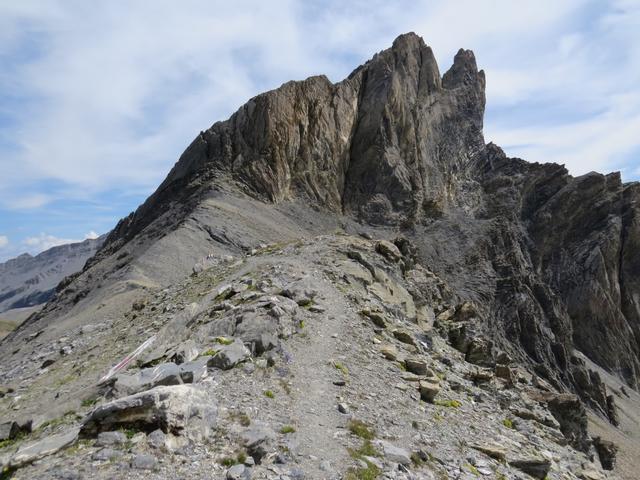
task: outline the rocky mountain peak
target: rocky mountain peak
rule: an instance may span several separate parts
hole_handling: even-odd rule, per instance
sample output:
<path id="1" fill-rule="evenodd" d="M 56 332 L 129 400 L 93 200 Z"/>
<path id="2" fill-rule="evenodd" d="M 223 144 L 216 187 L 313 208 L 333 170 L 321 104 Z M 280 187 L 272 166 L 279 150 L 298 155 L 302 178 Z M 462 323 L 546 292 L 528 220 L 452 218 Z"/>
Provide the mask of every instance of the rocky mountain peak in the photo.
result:
<path id="1" fill-rule="evenodd" d="M 166 478 L 216 475 L 221 478 L 473 478 L 481 475 L 507 479 L 534 478 L 602 479 L 618 459 L 625 478 L 635 478 L 640 433 L 638 384 L 640 379 L 640 186 L 622 183 L 619 175 L 593 173 L 574 178 L 563 165 L 528 163 L 483 140 L 485 78 L 470 50 L 460 50 L 442 77 L 431 49 L 416 34 L 405 34 L 337 84 L 322 76 L 291 82 L 252 98 L 232 116 L 199 133 L 154 194 L 112 231 L 105 245 L 78 275 L 59 284 L 53 301 L 0 344 L 0 382 L 20 385 L 0 399 L 4 410 L 36 418 L 52 402 L 61 403 L 58 417 L 74 402 L 83 414 L 66 436 L 50 438 L 46 427 L 32 432 L 36 442 L 7 453 L 8 468 L 18 468 L 73 443 L 79 434 L 89 442 L 76 458 L 57 453 L 56 462 L 82 469 L 90 455 L 97 462 L 123 457 L 131 468 L 161 469 Z M 135 431 L 134 454 L 120 452 L 121 428 Z M 198 458 L 199 472 L 184 472 L 192 463 L 173 461 L 176 449 Z M 28 425 L 15 419 L 3 424 L 10 441 Z M 121 464 L 109 463 L 102 472 L 108 479 Z M 30 467 L 36 477 L 47 467 L 41 461 Z"/>

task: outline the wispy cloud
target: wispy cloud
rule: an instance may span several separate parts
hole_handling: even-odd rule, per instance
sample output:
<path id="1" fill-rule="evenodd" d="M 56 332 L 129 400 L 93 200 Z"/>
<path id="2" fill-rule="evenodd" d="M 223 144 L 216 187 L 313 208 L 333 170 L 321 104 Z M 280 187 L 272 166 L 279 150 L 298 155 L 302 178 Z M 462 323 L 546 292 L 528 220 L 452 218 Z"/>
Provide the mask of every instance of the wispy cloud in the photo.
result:
<path id="1" fill-rule="evenodd" d="M 100 209 L 108 192 L 131 199 L 130 209 L 153 190 L 197 132 L 226 117 L 251 96 L 289 80 L 325 72 L 335 82 L 405 31 L 416 31 L 432 46 L 444 72 L 459 47 L 472 48 L 488 79 L 486 137 L 506 147 L 507 153 L 535 161 L 558 161 L 577 174 L 590 170 L 622 169 L 627 180 L 640 175 L 633 154 L 639 150 L 640 101 L 636 92 L 640 71 L 640 1 L 594 2 L 587 0 L 490 1 L 318 1 L 277 0 L 269 2 L 243 0 L 237 2 L 156 0 L 150 9 L 148 2 L 90 2 L 53 0 L 0 2 L 0 209 L 43 211 L 52 205 L 91 204 Z M 38 238 L 41 227 L 27 224 L 31 238 Z M 4 232 L 17 237 L 18 223 Z M 71 216 L 76 223 L 87 222 L 88 216 Z M 77 226 L 73 232 L 59 237 L 78 237 Z"/>
<path id="2" fill-rule="evenodd" d="M 4 235 L 0 235 L 0 249 L 4 248 L 9 245 L 9 241 L 8 237 Z"/>

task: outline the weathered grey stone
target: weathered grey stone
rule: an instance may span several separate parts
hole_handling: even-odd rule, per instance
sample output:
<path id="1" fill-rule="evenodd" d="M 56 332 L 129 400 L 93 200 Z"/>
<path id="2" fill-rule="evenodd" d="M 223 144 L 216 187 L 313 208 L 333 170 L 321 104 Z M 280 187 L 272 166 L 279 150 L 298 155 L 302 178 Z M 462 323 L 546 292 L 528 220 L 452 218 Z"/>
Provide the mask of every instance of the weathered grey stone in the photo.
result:
<path id="1" fill-rule="evenodd" d="M 247 450 L 247 453 L 254 459 L 256 463 L 260 463 L 263 457 L 273 449 L 273 444 L 276 438 L 275 432 L 265 425 L 257 424 L 242 433 L 242 440 Z"/>
<path id="2" fill-rule="evenodd" d="M 127 436 L 123 432 L 119 431 L 108 431 L 99 433 L 96 442 L 96 446 L 102 447 L 118 445 L 124 445 L 127 441 Z"/>
<path id="3" fill-rule="evenodd" d="M 190 362 L 196 359 L 200 353 L 197 345 L 194 340 L 188 339 L 180 344 L 175 350 L 175 353 L 170 357 L 178 364 L 182 364 L 186 362 Z"/>
<path id="4" fill-rule="evenodd" d="M 432 403 L 437 395 L 440 391 L 440 386 L 435 380 L 431 380 L 427 379 L 419 382 L 419 387 L 418 387 L 421 399 L 428 402 Z"/>
<path id="5" fill-rule="evenodd" d="M 14 421 L 5 422 L 0 424 L 0 441 L 12 439 L 16 437 L 19 431 L 18 424 Z"/>
<path id="6" fill-rule="evenodd" d="M 236 464 L 231 467 L 227 470 L 226 477 L 227 480 L 242 480 L 248 477 L 247 473 L 246 468 L 243 464 Z"/>
<path id="7" fill-rule="evenodd" d="M 237 339 L 229 345 L 222 345 L 214 356 L 209 359 L 207 365 L 211 368 L 217 368 L 225 370 L 231 369 L 238 364 L 247 360 L 251 356 L 251 352 L 247 349 L 242 341 Z"/>
<path id="8" fill-rule="evenodd" d="M 380 254 L 389 260 L 393 262 L 397 262 L 402 259 L 402 255 L 400 251 L 396 245 L 386 240 L 380 240 L 376 242 L 375 247 L 376 252 Z"/>
<path id="9" fill-rule="evenodd" d="M 113 396 L 120 397 L 130 395 L 159 386 L 168 385 L 178 385 L 184 383 L 180 374 L 180 368 L 174 363 L 163 363 L 153 367 L 144 369 L 139 372 L 134 374 L 122 373 L 117 375 L 112 392 Z"/>
<path id="10" fill-rule="evenodd" d="M 470 447 L 487 455 L 499 461 L 504 461 L 506 457 L 506 450 L 503 446 L 499 445 L 491 444 L 471 444 Z"/>
<path id="11" fill-rule="evenodd" d="M 384 441 L 377 441 L 378 445 L 380 446 L 383 451 L 384 457 L 389 461 L 403 465 L 408 466 L 412 464 L 410 452 L 402 448 L 396 446 L 388 442 Z"/>
<path id="12" fill-rule="evenodd" d="M 158 462 L 156 458 L 150 455 L 144 454 L 137 454 L 133 459 L 131 463 L 131 467 L 135 469 L 142 470 L 154 470 L 157 466 Z"/>
<path id="13" fill-rule="evenodd" d="M 415 340 L 412 334 L 409 332 L 405 330 L 399 329 L 395 329 L 392 333 L 395 338 L 401 342 L 407 344 L 414 346 L 416 345 Z"/>
<path id="14" fill-rule="evenodd" d="M 64 448 L 74 443 L 78 439 L 79 428 L 73 428 L 63 433 L 50 436 L 38 441 L 22 445 L 10 459 L 9 466 L 16 468 L 55 453 Z"/>
<path id="15" fill-rule="evenodd" d="M 147 443 L 151 448 L 161 449 L 166 447 L 166 435 L 161 429 L 157 429 L 147 435 Z"/>
<path id="16" fill-rule="evenodd" d="M 528 458 L 526 459 L 521 459 L 509 460 L 508 463 L 512 466 L 533 477 L 540 480 L 544 480 L 546 478 L 551 466 L 550 461 L 546 459 L 534 458 Z"/>
<path id="17" fill-rule="evenodd" d="M 155 427 L 179 435 L 184 435 L 195 440 L 201 440 L 209 436 L 216 422 L 217 409 L 214 402 L 205 391 L 186 385 L 162 386 L 101 405 L 94 409 L 83 422 L 82 435 L 93 435 L 105 430 L 113 430 L 117 428 L 143 425 L 147 428 Z"/>
<path id="18" fill-rule="evenodd" d="M 397 349 L 392 345 L 383 345 L 380 349 L 380 350 L 382 354 L 387 360 L 394 361 L 397 359 L 398 355 Z"/>
<path id="19" fill-rule="evenodd" d="M 103 448 L 91 455 L 92 460 L 101 461 L 110 461 L 119 458 L 123 457 L 123 452 L 109 448 Z"/>
<path id="20" fill-rule="evenodd" d="M 433 372 L 428 368 L 427 362 L 421 359 L 417 358 L 407 358 L 404 362 L 407 371 L 417 375 L 433 376 Z"/>
<path id="21" fill-rule="evenodd" d="M 184 363 L 179 365 L 179 369 L 180 377 L 184 383 L 188 384 L 191 383 L 197 383 L 207 376 L 207 364 L 210 357 L 203 357 L 197 360 Z"/>

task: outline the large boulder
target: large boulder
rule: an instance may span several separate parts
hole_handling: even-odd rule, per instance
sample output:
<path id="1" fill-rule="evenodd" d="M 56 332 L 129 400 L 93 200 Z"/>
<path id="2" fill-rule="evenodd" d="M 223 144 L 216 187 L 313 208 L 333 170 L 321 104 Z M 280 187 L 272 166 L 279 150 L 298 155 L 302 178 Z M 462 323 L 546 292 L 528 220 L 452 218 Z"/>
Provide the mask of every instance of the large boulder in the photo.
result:
<path id="1" fill-rule="evenodd" d="M 216 423 L 217 413 L 217 406 L 205 391 L 192 386 L 182 385 L 174 386 L 161 386 L 98 406 L 85 418 L 81 431 L 82 435 L 91 437 L 102 431 L 112 431 L 121 428 L 140 428 L 147 431 L 159 428 L 165 432 L 177 435 L 182 435 L 194 440 L 201 440 L 208 437 Z"/>
<path id="2" fill-rule="evenodd" d="M 111 393 L 114 397 L 120 397 L 130 395 L 159 386 L 177 385 L 183 383 L 179 366 L 174 363 L 163 363 L 154 367 L 143 369 L 134 374 L 122 373 L 116 376 Z"/>
<path id="3" fill-rule="evenodd" d="M 17 468 L 55 453 L 64 448 L 73 444 L 78 438 L 79 428 L 73 428 L 65 432 L 47 437 L 38 441 L 22 445 L 10 459 L 9 463 L 9 467 L 13 468 Z"/>

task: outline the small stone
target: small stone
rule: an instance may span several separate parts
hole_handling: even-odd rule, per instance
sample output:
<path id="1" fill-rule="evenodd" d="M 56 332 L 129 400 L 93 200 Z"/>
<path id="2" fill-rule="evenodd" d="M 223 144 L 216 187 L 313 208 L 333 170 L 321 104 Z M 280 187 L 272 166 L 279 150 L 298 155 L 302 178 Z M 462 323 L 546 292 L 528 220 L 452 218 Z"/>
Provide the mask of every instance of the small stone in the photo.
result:
<path id="1" fill-rule="evenodd" d="M 376 242 L 375 248 L 376 252 L 380 254 L 389 260 L 393 262 L 397 262 L 402 259 L 402 255 L 400 251 L 396 245 L 386 240 L 380 240 Z"/>
<path id="2" fill-rule="evenodd" d="M 348 406 L 344 403 L 339 403 L 338 406 L 338 411 L 343 414 L 349 414 L 349 410 Z"/>
<path id="3" fill-rule="evenodd" d="M 119 431 L 109 431 L 100 433 L 99 432 L 96 443 L 96 446 L 101 447 L 113 446 L 122 445 L 127 442 L 127 437 L 123 432 Z"/>
<path id="4" fill-rule="evenodd" d="M 413 337 L 408 331 L 397 329 L 399 330 L 394 330 L 392 333 L 395 338 L 399 341 L 406 344 L 414 346 L 416 345 Z"/>
<path id="5" fill-rule="evenodd" d="M 393 345 L 386 345 L 381 347 L 380 351 L 384 357 L 388 360 L 392 361 L 396 361 L 398 353 L 396 349 Z"/>
<path id="6" fill-rule="evenodd" d="M 440 391 L 440 387 L 438 383 L 432 380 L 424 380 L 419 382 L 419 390 L 421 399 L 428 402 L 432 403 L 437 395 Z"/>
<path id="7" fill-rule="evenodd" d="M 229 345 L 223 345 L 216 354 L 209 360 L 207 366 L 227 370 L 232 368 L 236 365 L 246 360 L 251 356 L 251 352 L 246 347 L 241 340 L 237 339 Z"/>
<path id="8" fill-rule="evenodd" d="M 92 460 L 101 461 L 110 461 L 122 457 L 123 453 L 120 451 L 109 448 L 104 448 L 92 454 Z"/>
<path id="9" fill-rule="evenodd" d="M 513 377 L 512 373 L 511 368 L 506 365 L 498 364 L 496 364 L 495 369 L 495 373 L 496 377 L 501 378 L 507 381 L 507 383 L 512 384 L 513 382 Z"/>
<path id="10" fill-rule="evenodd" d="M 429 376 L 433 376 L 433 372 L 430 371 L 427 364 L 424 360 L 413 358 L 407 358 L 404 363 L 406 370 L 414 374 L 418 375 Z"/>
<path id="11" fill-rule="evenodd" d="M 131 467 L 136 469 L 143 470 L 152 470 L 156 468 L 157 464 L 157 459 L 150 455 L 140 454 L 135 456 L 131 463 Z"/>
<path id="12" fill-rule="evenodd" d="M 368 318 L 378 327 L 383 329 L 387 328 L 387 323 L 382 313 L 365 309 L 361 313 Z"/>
<path id="13" fill-rule="evenodd" d="M 506 451 L 503 447 L 498 445 L 482 444 L 471 444 L 470 447 L 489 456 L 490 457 L 495 459 L 501 461 L 505 460 L 506 455 Z"/>
<path id="14" fill-rule="evenodd" d="M 408 466 L 412 464 L 410 452 L 402 448 L 396 446 L 388 442 L 384 441 L 379 441 L 378 443 L 382 449 L 385 457 L 389 461 Z"/>
<path id="15" fill-rule="evenodd" d="M 150 447 L 158 449 L 164 448 L 166 445 L 166 435 L 161 429 L 157 429 L 147 435 L 147 442 Z"/>
<path id="16" fill-rule="evenodd" d="M 550 461 L 545 459 L 538 459 L 535 458 L 531 459 L 521 459 L 508 461 L 510 465 L 535 478 L 541 480 L 545 479 L 550 469 L 551 465 Z"/>
<path id="17" fill-rule="evenodd" d="M 236 464 L 231 467 L 227 470 L 226 477 L 227 480 L 241 480 L 245 478 L 245 473 L 246 469 L 245 465 L 241 464 Z"/>
<path id="18" fill-rule="evenodd" d="M 40 368 L 42 369 L 46 368 L 50 366 L 56 361 L 50 358 L 48 359 L 47 359 L 42 363 Z"/>

